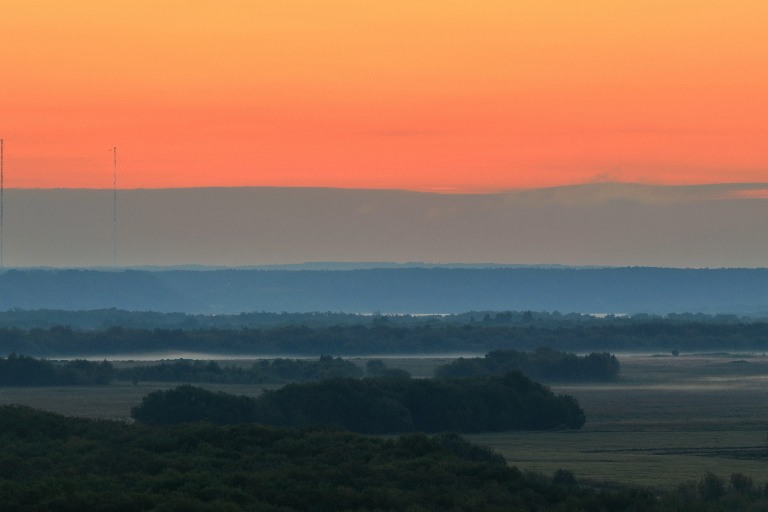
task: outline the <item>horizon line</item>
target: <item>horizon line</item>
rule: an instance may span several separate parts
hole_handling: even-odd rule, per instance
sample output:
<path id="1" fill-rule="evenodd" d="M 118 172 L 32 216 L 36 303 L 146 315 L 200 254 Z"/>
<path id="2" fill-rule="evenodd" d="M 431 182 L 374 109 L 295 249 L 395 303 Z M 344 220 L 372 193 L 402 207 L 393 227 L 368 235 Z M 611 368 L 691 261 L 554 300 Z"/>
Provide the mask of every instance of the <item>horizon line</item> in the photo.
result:
<path id="1" fill-rule="evenodd" d="M 670 266 L 648 265 L 605 265 L 542 263 L 457 262 L 429 262 L 411 261 L 407 262 L 385 261 L 308 261 L 296 263 L 273 263 L 246 265 L 222 265 L 193 263 L 165 265 L 130 265 L 114 267 L 110 265 L 66 266 L 41 265 L 35 266 L 13 266 L 0 269 L 0 275 L 9 271 L 57 271 L 64 270 L 118 272 L 123 271 L 210 271 L 233 270 L 335 272 L 379 270 L 397 270 L 408 269 L 431 270 L 520 270 L 532 269 L 545 270 L 611 270 L 634 269 L 700 271 L 717 270 L 768 270 L 768 266 Z"/>
<path id="2" fill-rule="evenodd" d="M 709 182 L 678 184 L 673 184 L 627 181 L 586 181 L 556 185 L 550 185 L 535 187 L 523 187 L 462 189 L 451 187 L 437 187 L 426 189 L 388 187 L 320 186 L 304 185 L 300 186 L 288 185 L 240 185 L 228 186 L 224 185 L 194 186 L 140 187 L 116 187 L 122 191 L 198 190 L 256 189 L 305 190 L 373 191 L 388 192 L 401 192 L 437 195 L 501 195 L 512 193 L 540 190 L 554 190 L 572 188 L 608 186 L 626 186 L 640 188 L 666 188 L 670 189 L 732 187 L 746 188 L 750 189 L 768 187 L 768 181 L 762 182 L 753 181 L 741 182 Z M 4 190 L 30 191 L 113 191 L 113 187 L 26 187 L 6 186 Z"/>

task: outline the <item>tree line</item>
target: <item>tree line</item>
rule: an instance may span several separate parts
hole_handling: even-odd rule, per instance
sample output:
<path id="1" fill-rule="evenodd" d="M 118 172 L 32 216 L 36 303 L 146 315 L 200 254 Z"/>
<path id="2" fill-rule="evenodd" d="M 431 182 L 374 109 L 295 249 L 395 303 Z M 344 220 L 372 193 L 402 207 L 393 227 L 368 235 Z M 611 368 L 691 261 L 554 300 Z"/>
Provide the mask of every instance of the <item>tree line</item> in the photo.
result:
<path id="1" fill-rule="evenodd" d="M 733 314 L 678 313 L 662 315 L 646 314 L 596 316 L 587 314 L 538 311 L 473 311 L 443 315 L 377 314 L 364 314 L 324 311 L 307 313 L 293 312 L 278 313 L 259 311 L 216 315 L 183 313 L 179 312 L 135 311 L 108 308 L 76 311 L 52 309 L 39 309 L 35 310 L 15 309 L 0 311 L 0 328 L 30 329 L 35 328 L 48 329 L 59 326 L 68 326 L 75 329 L 103 331 L 111 327 L 121 327 L 141 329 L 179 329 L 183 330 L 216 329 L 269 328 L 291 325 L 304 325 L 314 328 L 325 328 L 337 325 L 361 325 L 370 326 L 384 323 L 391 326 L 412 327 L 419 325 L 468 325 L 499 326 L 520 325 L 554 329 L 579 325 L 617 325 L 622 326 L 649 323 L 678 324 L 687 323 L 729 324 L 766 322 L 767 313 L 762 316 L 740 316 Z"/>
<path id="2" fill-rule="evenodd" d="M 155 364 L 142 365 L 116 369 L 114 375 L 117 380 L 198 383 L 256 384 L 273 383 L 304 382 L 341 377 L 358 378 L 363 376 L 364 372 L 360 367 L 349 361 L 338 357 L 322 356 L 318 359 L 312 360 L 279 358 L 270 360 L 265 359 L 257 361 L 249 368 L 233 365 L 225 365 L 212 361 L 188 360 L 166 361 Z"/>
<path id="3" fill-rule="evenodd" d="M 6 359 L 0 358 L 0 385 L 17 386 L 106 385 L 114 380 L 172 382 L 197 383 L 255 384 L 297 382 L 305 382 L 339 377 L 358 378 L 363 376 L 364 372 L 360 367 L 349 361 L 328 356 L 322 356 L 316 360 L 285 359 L 263 360 L 257 361 L 249 369 L 233 365 L 223 365 L 213 361 L 187 360 L 165 361 L 159 363 L 117 368 L 107 361 L 93 362 L 85 360 L 63 361 L 51 361 L 12 353 Z M 389 369 L 380 361 L 369 361 L 370 375 L 392 374 L 393 370 Z M 394 370 L 394 374 L 408 376 L 401 371 Z"/>
<path id="4" fill-rule="evenodd" d="M 251 422 L 290 427 L 330 426 L 368 434 L 453 431 L 469 432 L 579 428 L 585 423 L 585 414 L 574 397 L 556 395 L 548 388 L 532 381 L 519 372 L 510 372 L 502 377 L 451 379 L 409 379 L 385 377 L 358 379 L 339 378 L 309 383 L 287 385 L 279 389 L 266 391 L 258 399 L 212 392 L 186 385 L 170 390 L 150 393 L 132 411 L 132 416 L 139 422 L 150 424 L 171 424 L 193 421 L 208 421 L 216 423 L 234 423 Z"/>
<path id="5" fill-rule="evenodd" d="M 84 360 L 78 360 L 55 364 L 50 361 L 12 353 L 6 359 L 0 358 L 0 386 L 51 386 L 74 385 L 101 385 L 108 384 L 114 378 L 114 367 L 108 362 L 92 362 Z"/>
<path id="6" fill-rule="evenodd" d="M 548 381 L 608 382 L 617 380 L 620 372 L 620 363 L 615 356 L 606 352 L 583 355 L 562 352 L 548 348 L 542 347 L 533 352 L 524 352 L 513 350 L 499 350 L 490 352 L 483 358 L 461 358 L 437 368 L 434 374 L 438 377 L 463 377 L 497 375 L 502 375 L 512 370 L 520 371 L 534 379 Z"/>
<path id="7" fill-rule="evenodd" d="M 267 328 L 219 329 L 149 329 L 114 327 L 101 331 L 79 330 L 61 326 L 48 329 L 35 328 L 27 330 L 12 328 L 0 328 L 0 353 L 21 353 L 37 356 L 53 354 L 75 356 L 144 353 L 156 351 L 184 351 L 223 354 L 250 355 L 268 354 L 287 355 L 336 355 L 463 353 L 483 353 L 503 349 L 532 351 L 542 346 L 569 352 L 642 351 L 726 351 L 743 350 L 768 351 L 768 323 L 659 323 L 575 325 L 555 328 L 520 325 L 451 324 L 402 326 L 381 322 L 369 325 L 338 325 L 314 328 L 302 324 Z"/>
<path id="8" fill-rule="evenodd" d="M 319 381 L 332 378 L 359 378 L 364 376 L 409 378 L 409 374 L 405 370 L 389 368 L 379 359 L 372 359 L 367 362 L 365 370 L 350 361 L 338 357 L 322 356 L 317 360 L 279 358 L 270 360 L 265 359 L 254 362 L 250 368 L 233 364 L 225 365 L 217 362 L 185 359 L 117 368 L 107 361 L 97 362 L 82 360 L 55 362 L 12 353 L 7 359 L 0 358 L 0 385 L 104 385 L 116 380 L 137 382 L 142 381 L 198 383 L 253 384 Z M 583 356 L 541 348 L 531 353 L 508 350 L 492 351 L 483 358 L 461 358 L 437 368 L 434 374 L 438 377 L 470 377 L 502 375 L 512 370 L 521 371 L 533 379 L 549 381 L 612 381 L 618 378 L 620 365 L 615 356 L 607 353 L 593 353 Z"/>

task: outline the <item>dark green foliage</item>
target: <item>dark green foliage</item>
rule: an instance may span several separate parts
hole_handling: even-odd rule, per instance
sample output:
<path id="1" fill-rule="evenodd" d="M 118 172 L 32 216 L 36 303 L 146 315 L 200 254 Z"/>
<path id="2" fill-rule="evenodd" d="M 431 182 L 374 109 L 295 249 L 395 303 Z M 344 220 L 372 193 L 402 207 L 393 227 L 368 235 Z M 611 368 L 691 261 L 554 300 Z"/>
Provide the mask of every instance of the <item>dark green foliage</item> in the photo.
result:
<path id="1" fill-rule="evenodd" d="M 385 364 L 382 360 L 378 359 L 370 359 L 366 364 L 366 369 L 367 375 L 372 377 L 381 376 L 386 372 L 387 368 Z"/>
<path id="2" fill-rule="evenodd" d="M 238 378 L 243 371 L 236 368 L 223 367 L 216 362 L 184 359 L 170 362 L 165 361 L 158 364 L 153 364 L 117 369 L 116 374 L 116 379 L 133 381 L 180 382 L 190 383 L 197 382 L 229 382 L 228 376 L 232 382 L 240 382 Z"/>
<path id="3" fill-rule="evenodd" d="M 113 380 L 180 382 L 193 383 L 201 382 L 250 384 L 300 382 L 342 377 L 360 377 L 364 372 L 352 362 L 323 355 L 317 360 L 303 360 L 281 359 L 257 361 L 249 370 L 233 366 L 222 366 L 212 361 L 181 360 L 120 369 L 116 369 L 107 361 L 97 363 L 84 360 L 77 360 L 66 362 L 55 362 L 12 354 L 6 359 L 0 359 L 0 385 L 15 386 L 96 385 L 107 384 Z M 388 370 L 388 375 L 402 376 L 408 373 Z"/>
<path id="4" fill-rule="evenodd" d="M 463 459 L 479 462 L 490 462 L 500 464 L 504 464 L 505 460 L 502 456 L 494 452 L 489 448 L 471 443 L 456 433 L 442 433 L 434 436 L 432 439 L 440 444 L 447 451 Z"/>
<path id="5" fill-rule="evenodd" d="M 388 368 L 382 360 L 378 359 L 371 359 L 366 364 L 366 372 L 369 377 L 378 377 L 401 378 L 411 378 L 410 374 L 405 370 L 399 369 Z"/>
<path id="6" fill-rule="evenodd" d="M 384 324 L 399 327 L 413 327 L 421 325 L 443 326 L 447 325 L 500 326 L 522 326 L 553 329 L 570 328 L 577 326 L 611 326 L 622 327 L 653 323 L 667 325 L 698 324 L 726 324 L 730 325 L 760 323 L 765 323 L 766 316 L 753 317 L 724 314 L 711 315 L 700 313 L 669 314 L 665 316 L 642 314 L 599 317 L 576 313 L 563 314 L 540 311 L 476 311 L 447 315 L 365 315 L 338 312 L 278 313 L 259 311 L 223 315 L 211 314 L 165 313 L 154 311 L 131 311 L 112 308 L 74 311 L 45 309 L 32 310 L 14 309 L 0 311 L 0 326 L 9 329 L 72 329 L 90 331 L 103 331 L 116 326 L 125 328 L 151 330 L 248 329 L 261 329 L 303 324 L 314 329 L 354 325 L 367 326 Z"/>
<path id="7" fill-rule="evenodd" d="M 390 433 L 409 432 L 415 430 L 411 412 L 404 403 L 386 390 L 386 384 L 390 379 L 333 379 L 316 383 L 300 384 L 292 384 L 275 391 L 265 391 L 257 403 L 258 421 L 283 426 L 301 427 L 315 425 L 327 425 L 364 433 Z"/>
<path id="8" fill-rule="evenodd" d="M 699 485 L 699 490 L 702 500 L 706 502 L 711 502 L 716 501 L 723 496 L 726 492 L 725 482 L 718 476 L 710 472 L 708 472 L 702 479 Z"/>
<path id="9" fill-rule="evenodd" d="M 108 384 L 113 378 L 114 370 L 111 364 L 106 361 L 99 363 L 82 360 L 78 360 L 62 363 L 57 363 L 11 353 L 7 359 L 0 359 L 0 386 L 50 386 L 73 385 L 99 385 Z"/>
<path id="10" fill-rule="evenodd" d="M 741 473 L 736 473 L 731 475 L 730 480 L 730 490 L 735 492 L 739 492 L 745 494 L 750 494 L 755 492 L 755 488 L 753 480 L 749 477 Z"/>
<path id="11" fill-rule="evenodd" d="M 577 481 L 575 475 L 570 471 L 560 468 L 554 472 L 552 479 L 552 484 L 568 487 L 574 487 L 577 485 Z"/>
<path id="12" fill-rule="evenodd" d="M 0 509 L 4 512 L 83 511 L 120 512 L 147 511 L 175 511 L 358 512 L 431 511 L 644 512 L 759 511 L 768 508 L 768 495 L 742 474 L 731 475 L 729 487 L 719 476 L 707 473 L 699 484 L 682 484 L 674 491 L 658 495 L 645 489 L 619 488 L 611 492 L 592 489 L 566 470 L 558 470 L 552 479 L 508 467 L 498 455 L 474 445 L 453 434 L 434 435 L 412 434 L 393 439 L 366 437 L 330 429 L 294 430 L 252 425 L 219 426 L 203 423 L 157 427 L 70 418 L 17 406 L 0 406 Z"/>
<path id="13" fill-rule="evenodd" d="M 476 313 L 445 318 L 383 317 L 380 321 L 370 317 L 343 316 L 337 325 L 312 321 L 312 315 L 308 315 L 306 324 L 269 324 L 265 327 L 222 328 L 202 327 L 206 322 L 190 321 L 186 328 L 154 328 L 110 327 L 104 330 L 76 330 L 64 327 L 19 329 L 15 328 L 0 328 L 0 351 L 40 355 L 52 354 L 63 355 L 124 354 L 159 351 L 187 351 L 223 354 L 336 354 L 347 355 L 380 354 L 479 353 L 508 349 L 530 352 L 544 346 L 571 352 L 597 352 L 627 350 L 669 352 L 674 349 L 683 352 L 707 350 L 768 350 L 768 324 L 764 321 L 744 321 L 726 316 L 686 315 L 670 315 L 664 318 L 639 315 L 635 317 L 598 319 L 583 315 L 536 314 L 529 317 L 522 313 Z M 328 315 L 318 314 L 318 318 L 328 319 Z"/>
<path id="14" fill-rule="evenodd" d="M 361 377 L 363 372 L 358 366 L 340 358 L 323 356 L 316 360 L 301 360 L 289 359 L 259 360 L 249 369 L 240 368 L 235 366 L 223 366 L 215 362 L 184 360 L 121 369 L 116 371 L 116 378 L 123 380 L 138 381 L 153 381 L 194 383 L 201 382 L 251 384 L 297 382 L 303 382 L 338 377 Z"/>
<path id="15" fill-rule="evenodd" d="M 512 350 L 499 350 L 490 352 L 483 358 L 460 358 L 437 369 L 435 374 L 439 377 L 462 377 L 496 375 L 502 375 L 513 370 L 520 371 L 535 379 L 550 381 L 614 381 L 618 379 L 621 365 L 616 357 L 608 353 L 592 353 L 582 356 L 571 353 L 560 352 L 549 348 L 540 348 L 531 353 Z"/>
<path id="16" fill-rule="evenodd" d="M 473 446 L 454 434 L 431 438 L 419 433 L 387 440 L 328 430 L 297 431 L 252 425 L 222 426 L 195 424 L 172 427 L 152 427 L 66 418 L 21 407 L 0 407 L 0 509 L 7 511 L 91 510 L 98 511 L 268 511 L 273 512 L 312 511 L 490 511 L 535 510 L 542 512 L 565 510 L 629 510 L 635 499 L 632 492 L 600 493 L 587 489 L 573 489 L 566 492 L 543 479 L 506 466 L 503 459 L 485 449 Z M 632 510 L 656 510 L 649 507 Z"/>
<path id="17" fill-rule="evenodd" d="M 574 398 L 567 396 L 556 396 L 547 388 L 516 372 L 511 372 L 504 376 L 475 379 L 398 379 L 385 377 L 361 379 L 331 379 L 314 383 L 292 384 L 273 391 L 267 391 L 257 400 L 205 391 L 187 386 L 168 391 L 150 393 L 132 413 L 137 420 L 145 423 L 162 424 L 204 420 L 220 423 L 250 421 L 283 426 L 299 427 L 326 425 L 363 433 L 436 432 L 447 431 L 470 432 L 567 428 L 580 428 L 585 420 L 584 413 Z M 233 421 L 227 421 L 227 409 L 235 417 Z"/>
<path id="18" fill-rule="evenodd" d="M 184 385 L 168 391 L 151 393 L 144 397 L 140 406 L 134 407 L 131 412 L 132 416 L 139 422 L 155 425 L 162 425 L 201 421 L 219 424 L 229 424 L 250 422 L 254 420 L 254 400 L 244 396 L 237 396 L 221 392 L 216 393 L 188 385 Z"/>
<path id="19" fill-rule="evenodd" d="M 279 358 L 272 360 L 261 360 L 251 368 L 252 382 L 258 383 L 273 382 L 304 382 L 324 380 L 330 378 L 353 377 L 362 377 L 363 373 L 359 367 L 349 361 L 328 356 L 321 356 L 319 360 L 308 360 Z"/>

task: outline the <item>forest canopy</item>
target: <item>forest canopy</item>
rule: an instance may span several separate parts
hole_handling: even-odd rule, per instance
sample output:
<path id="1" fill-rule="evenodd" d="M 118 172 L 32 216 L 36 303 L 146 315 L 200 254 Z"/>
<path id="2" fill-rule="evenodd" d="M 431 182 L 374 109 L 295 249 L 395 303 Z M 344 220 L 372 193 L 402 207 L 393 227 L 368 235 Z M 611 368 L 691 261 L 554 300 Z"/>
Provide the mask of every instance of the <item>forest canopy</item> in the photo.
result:
<path id="1" fill-rule="evenodd" d="M 115 378 L 119 380 L 193 383 L 204 382 L 208 383 L 251 384 L 299 382 L 305 382 L 338 377 L 362 377 L 364 372 L 361 368 L 349 361 L 336 357 L 322 356 L 318 359 L 291 359 L 283 358 L 258 360 L 249 367 L 221 364 L 214 361 L 203 361 L 186 359 L 134 366 L 116 369 Z"/>
<path id="2" fill-rule="evenodd" d="M 50 361 L 19 355 L 12 353 L 6 359 L 0 358 L 0 386 L 54 386 L 77 385 L 101 385 L 109 383 L 112 379 L 114 374 L 114 369 L 111 363 L 104 361 L 99 363 L 82 360 L 77 360 L 56 364 Z"/>
<path id="3" fill-rule="evenodd" d="M 93 362 L 85 360 L 63 361 L 53 361 L 21 355 L 12 354 L 6 359 L 0 358 L 0 385 L 17 386 L 105 385 L 115 380 L 169 382 L 198 383 L 252 384 L 298 382 L 304 382 L 339 377 L 363 377 L 363 370 L 352 362 L 338 358 L 323 356 L 316 360 L 278 358 L 273 360 L 258 360 L 248 369 L 233 364 L 223 365 L 216 362 L 184 359 L 116 368 L 109 361 Z M 405 372 L 383 368 L 384 373 L 401 375 Z"/>
<path id="4" fill-rule="evenodd" d="M 679 512 L 764 510 L 768 502 L 765 487 L 742 474 L 732 474 L 729 482 L 708 472 L 698 483 L 682 483 L 676 490 L 660 495 L 644 489 L 612 486 L 610 491 L 585 485 L 571 472 L 560 469 L 550 477 L 509 467 L 502 457 L 455 434 L 426 435 L 414 434 L 385 439 L 328 429 L 298 430 L 250 424 L 220 426 L 204 423 L 159 427 L 65 417 L 20 406 L 1 406 L 0 411 L 0 501 L 3 512 L 52 511 L 134 511 L 237 512 L 256 509 L 263 512 L 336 511 L 418 512 L 455 510 L 499 512 L 513 510 L 535 510 L 539 512 L 590 510 L 652 512 Z"/>
<path id="5" fill-rule="evenodd" d="M 442 321 L 404 324 L 384 316 L 364 324 L 348 323 L 326 326 L 298 324 L 234 329 L 204 328 L 184 329 L 112 327 L 102 330 L 89 330 L 60 326 L 48 328 L 0 328 L 0 353 L 19 353 L 35 356 L 85 356 L 179 351 L 213 354 L 303 356 L 340 355 L 486 353 L 496 350 L 534 351 L 541 346 L 568 352 L 643 351 L 710 351 L 768 350 L 768 322 L 740 322 L 724 316 L 719 322 L 714 318 L 685 315 L 672 319 L 639 319 L 559 320 L 555 314 L 542 319 L 535 315 L 497 314 L 462 323 Z"/>
<path id="6" fill-rule="evenodd" d="M 132 416 L 139 422 L 150 424 L 173 424 L 192 421 L 208 421 L 216 423 L 252 422 L 291 427 L 328 426 L 369 434 L 413 432 L 472 432 L 568 428 L 579 429 L 585 422 L 584 412 L 572 396 L 557 396 L 544 386 L 532 381 L 518 372 L 510 372 L 504 376 L 466 379 L 409 379 L 384 377 L 359 379 L 331 379 L 313 383 L 290 384 L 279 389 L 265 392 L 257 399 L 210 392 L 189 386 L 182 386 L 166 391 L 157 391 L 145 396 L 141 404 L 132 410 Z"/>
<path id="7" fill-rule="evenodd" d="M 617 380 L 620 372 L 620 363 L 615 356 L 605 352 L 582 355 L 562 352 L 542 347 L 533 352 L 524 352 L 512 350 L 499 350 L 490 352 L 483 358 L 460 358 L 436 369 L 435 373 L 436 377 L 460 377 L 502 375 L 513 370 L 519 371 L 534 379 L 548 381 L 559 381 L 604 382 Z"/>
<path id="8" fill-rule="evenodd" d="M 600 506 L 622 511 L 634 505 L 636 510 L 651 510 L 652 495 L 626 491 L 608 494 L 577 486 L 558 484 L 543 476 L 523 473 L 506 465 L 502 457 L 450 433 L 429 437 L 418 433 L 391 439 L 368 437 L 328 429 L 298 430 L 253 425 L 218 426 L 200 423 L 168 427 L 156 427 L 62 417 L 18 406 L 0 406 L 0 438 L 4 446 L 0 458 L 0 501 L 4 512 L 71 510 L 125 511 L 130 510 L 238 511 L 293 512 L 312 510 L 320 512 L 351 511 L 525 510 L 551 511 Z"/>

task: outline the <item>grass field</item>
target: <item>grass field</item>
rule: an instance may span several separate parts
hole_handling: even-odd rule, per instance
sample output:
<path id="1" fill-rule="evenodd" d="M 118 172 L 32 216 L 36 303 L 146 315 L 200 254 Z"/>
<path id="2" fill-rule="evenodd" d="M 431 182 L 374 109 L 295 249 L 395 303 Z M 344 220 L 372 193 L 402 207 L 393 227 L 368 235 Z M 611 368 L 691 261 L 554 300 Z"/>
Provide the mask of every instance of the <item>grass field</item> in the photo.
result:
<path id="1" fill-rule="evenodd" d="M 708 470 L 727 479 L 730 474 L 740 472 L 752 477 L 759 485 L 768 482 L 768 462 L 765 458 L 768 448 L 768 356 L 691 355 L 676 357 L 633 356 L 620 358 L 622 365 L 622 377 L 619 383 L 600 385 L 575 384 L 551 386 L 555 392 L 576 396 L 587 415 L 587 422 L 581 431 L 573 432 L 522 432 L 466 436 L 471 440 L 489 446 L 506 457 L 509 462 L 521 468 L 550 474 L 559 468 L 570 470 L 581 478 L 631 484 L 664 489 L 685 481 L 698 481 Z"/>
<path id="2" fill-rule="evenodd" d="M 106 386 L 70 386 L 48 387 L 12 387 L 0 388 L 0 405 L 15 403 L 70 416 L 76 416 L 100 419 L 112 419 L 126 421 L 131 421 L 130 412 L 131 408 L 139 404 L 144 396 L 152 391 L 170 389 L 179 384 L 152 382 L 134 384 L 127 382 L 117 382 Z M 195 384 L 210 390 L 257 397 L 267 386 L 230 385 L 222 384 Z"/>
<path id="3" fill-rule="evenodd" d="M 519 468 L 550 474 L 559 468 L 570 470 L 581 479 L 631 484 L 665 489 L 686 481 L 697 481 L 709 470 L 727 479 L 731 473 L 745 473 L 762 486 L 768 479 L 768 357 L 757 355 L 702 354 L 678 356 L 620 356 L 622 375 L 620 382 L 605 384 L 552 384 L 554 392 L 576 396 L 586 413 L 587 422 L 581 431 L 525 432 L 469 435 L 468 439 L 492 447 Z M 168 383 L 118 383 L 103 387 L 0 388 L 0 404 L 19 403 L 68 415 L 112 419 L 128 419 L 131 407 L 138 404 L 143 396 L 152 391 L 174 387 Z M 406 369 L 417 377 L 429 376 L 435 367 L 446 362 L 446 358 L 382 358 L 389 367 Z M 257 397 L 265 387 L 259 386 L 205 384 L 204 388 Z M 363 366 L 366 360 L 355 360 Z"/>

